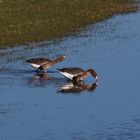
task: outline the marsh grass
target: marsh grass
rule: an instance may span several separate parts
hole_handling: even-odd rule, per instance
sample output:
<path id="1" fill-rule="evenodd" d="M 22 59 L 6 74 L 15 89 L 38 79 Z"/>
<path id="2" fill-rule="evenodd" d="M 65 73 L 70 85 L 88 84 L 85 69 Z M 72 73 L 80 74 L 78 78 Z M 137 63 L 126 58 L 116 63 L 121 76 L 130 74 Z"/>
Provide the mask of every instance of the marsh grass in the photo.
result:
<path id="1" fill-rule="evenodd" d="M 32 42 L 36 42 L 45 40 L 49 40 L 67 35 L 72 32 L 78 31 L 82 26 L 93 23 L 104 19 L 117 13 L 127 12 L 136 10 L 133 0 L 0 0 L 0 47 L 13 46 L 21 44 L 24 44 Z"/>

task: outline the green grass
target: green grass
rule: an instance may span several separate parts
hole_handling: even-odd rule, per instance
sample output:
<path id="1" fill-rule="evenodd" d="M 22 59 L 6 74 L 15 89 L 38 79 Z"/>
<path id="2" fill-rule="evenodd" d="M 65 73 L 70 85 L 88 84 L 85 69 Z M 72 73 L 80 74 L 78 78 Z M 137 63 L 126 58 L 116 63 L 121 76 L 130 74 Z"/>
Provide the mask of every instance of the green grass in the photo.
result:
<path id="1" fill-rule="evenodd" d="M 93 23 L 104 19 L 115 14 L 125 12 L 135 11 L 136 9 L 134 4 L 134 0 L 0 0 L 0 47 L 13 46 L 32 42 L 36 42 L 45 40 L 49 40 L 68 35 L 72 32 L 78 31 L 82 26 Z"/>

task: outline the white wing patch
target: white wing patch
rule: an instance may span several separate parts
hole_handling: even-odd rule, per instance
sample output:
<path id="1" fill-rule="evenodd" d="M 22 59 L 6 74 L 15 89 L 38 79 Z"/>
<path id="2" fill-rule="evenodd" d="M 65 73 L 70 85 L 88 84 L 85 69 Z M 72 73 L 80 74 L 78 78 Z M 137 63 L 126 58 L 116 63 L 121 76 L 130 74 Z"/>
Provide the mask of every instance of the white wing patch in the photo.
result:
<path id="1" fill-rule="evenodd" d="M 62 72 L 60 70 L 60 73 L 69 79 L 72 80 L 74 76 L 75 76 L 77 75 L 68 74 L 70 73 Z"/>
<path id="2" fill-rule="evenodd" d="M 41 66 L 33 63 L 31 63 L 31 66 L 37 69 Z"/>

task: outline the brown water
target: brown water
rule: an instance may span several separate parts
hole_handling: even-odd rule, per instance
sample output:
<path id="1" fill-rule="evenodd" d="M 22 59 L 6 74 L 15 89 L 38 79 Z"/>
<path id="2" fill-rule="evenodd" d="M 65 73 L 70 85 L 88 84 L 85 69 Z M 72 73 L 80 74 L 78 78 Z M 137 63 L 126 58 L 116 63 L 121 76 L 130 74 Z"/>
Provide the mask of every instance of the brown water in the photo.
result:
<path id="1" fill-rule="evenodd" d="M 139 99 L 140 99 L 139 77 L 140 67 L 139 63 L 140 57 L 140 33 L 139 29 L 140 21 L 140 12 L 131 14 L 116 16 L 103 22 L 95 24 L 83 29 L 81 32 L 54 42 L 44 42 L 9 49 L 1 49 L 0 52 L 0 140 L 72 140 L 119 140 L 139 140 L 140 136 L 140 113 L 139 109 L 140 103 Z M 84 69 L 94 68 L 98 74 L 99 78 L 99 83 L 95 83 L 95 81 L 92 77 L 88 77 L 84 82 L 77 86 L 76 84 L 77 92 L 74 90 L 70 92 L 60 92 L 61 88 L 65 86 L 73 86 L 65 78 L 56 71 L 57 68 L 68 67 L 72 67 L 74 66 L 80 67 Z M 24 63 L 27 58 L 45 56 L 51 59 L 62 54 L 66 54 L 66 60 L 56 65 L 49 70 L 47 75 L 36 75 L 36 72 L 28 64 Z M 83 88 L 84 83 L 93 87 L 91 92 Z"/>

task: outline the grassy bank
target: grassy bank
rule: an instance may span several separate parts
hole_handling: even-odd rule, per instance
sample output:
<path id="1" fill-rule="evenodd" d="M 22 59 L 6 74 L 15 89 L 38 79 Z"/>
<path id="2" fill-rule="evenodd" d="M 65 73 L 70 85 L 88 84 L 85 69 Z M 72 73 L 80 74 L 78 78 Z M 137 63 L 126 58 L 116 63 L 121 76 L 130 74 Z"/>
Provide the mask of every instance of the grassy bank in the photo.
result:
<path id="1" fill-rule="evenodd" d="M 64 36 L 71 32 L 76 31 L 84 25 L 96 22 L 97 21 L 102 20 L 116 13 L 134 11 L 135 9 L 134 0 L 0 0 L 0 47 L 13 46 L 27 43 L 36 41 L 48 40 L 59 37 Z"/>

